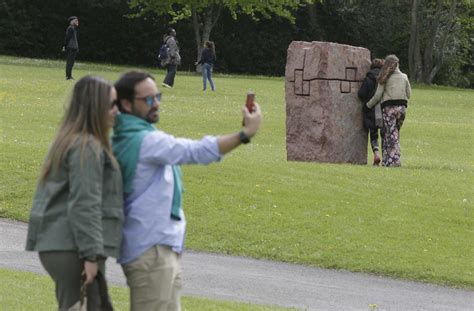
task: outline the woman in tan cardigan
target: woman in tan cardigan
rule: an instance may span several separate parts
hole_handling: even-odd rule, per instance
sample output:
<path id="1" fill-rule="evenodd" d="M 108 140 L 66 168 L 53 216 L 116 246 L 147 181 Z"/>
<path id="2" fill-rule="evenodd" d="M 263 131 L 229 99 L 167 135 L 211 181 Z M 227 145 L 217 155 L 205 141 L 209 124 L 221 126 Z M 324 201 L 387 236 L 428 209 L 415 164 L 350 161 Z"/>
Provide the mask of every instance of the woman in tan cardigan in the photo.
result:
<path id="1" fill-rule="evenodd" d="M 381 101 L 382 114 L 384 123 L 382 130 L 382 150 L 383 166 L 401 166 L 401 156 L 400 149 L 399 132 L 402 126 L 405 117 L 408 100 L 411 94 L 411 87 L 406 74 L 402 73 L 399 69 L 399 59 L 394 55 L 388 55 L 385 59 L 384 64 L 378 77 L 378 84 L 376 92 L 372 99 L 367 103 L 367 107 L 371 108 Z"/>

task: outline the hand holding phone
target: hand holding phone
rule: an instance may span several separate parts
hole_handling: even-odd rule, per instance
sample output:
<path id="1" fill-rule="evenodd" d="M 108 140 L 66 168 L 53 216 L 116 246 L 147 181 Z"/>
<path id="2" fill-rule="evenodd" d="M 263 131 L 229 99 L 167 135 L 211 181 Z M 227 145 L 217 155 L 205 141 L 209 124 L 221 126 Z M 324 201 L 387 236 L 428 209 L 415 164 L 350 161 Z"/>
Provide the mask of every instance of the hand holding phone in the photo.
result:
<path id="1" fill-rule="evenodd" d="M 254 104 L 255 97 L 255 93 L 250 91 L 247 94 L 246 102 L 246 106 L 250 114 L 251 113 L 252 113 L 254 109 L 255 105 Z"/>
<path id="2" fill-rule="evenodd" d="M 254 110 L 255 106 L 254 102 L 255 98 L 255 93 L 251 91 L 250 91 L 247 93 L 246 104 L 247 109 L 251 114 Z M 245 119 L 243 119 L 242 122 L 242 126 L 245 126 Z"/>

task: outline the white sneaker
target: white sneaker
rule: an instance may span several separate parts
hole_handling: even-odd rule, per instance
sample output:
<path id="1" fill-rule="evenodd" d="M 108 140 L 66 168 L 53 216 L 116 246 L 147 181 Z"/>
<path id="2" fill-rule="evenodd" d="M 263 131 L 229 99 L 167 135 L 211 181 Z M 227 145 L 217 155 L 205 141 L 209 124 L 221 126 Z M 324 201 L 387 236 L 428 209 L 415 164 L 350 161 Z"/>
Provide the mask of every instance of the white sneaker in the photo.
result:
<path id="1" fill-rule="evenodd" d="M 164 87 L 168 88 L 172 88 L 173 87 L 165 83 L 160 84 Z"/>

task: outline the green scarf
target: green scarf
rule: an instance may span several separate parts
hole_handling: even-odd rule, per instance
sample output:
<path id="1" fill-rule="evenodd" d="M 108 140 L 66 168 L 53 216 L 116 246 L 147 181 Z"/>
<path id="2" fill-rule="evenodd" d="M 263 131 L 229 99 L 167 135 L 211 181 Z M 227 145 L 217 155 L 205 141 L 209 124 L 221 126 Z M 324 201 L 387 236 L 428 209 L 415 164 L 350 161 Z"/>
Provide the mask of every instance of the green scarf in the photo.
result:
<path id="1" fill-rule="evenodd" d="M 144 137 L 147 133 L 157 130 L 154 126 L 140 118 L 126 113 L 117 115 L 112 138 L 112 148 L 115 156 L 120 164 L 122 174 L 124 193 L 129 194 L 133 191 L 132 184 L 136 169 L 140 148 Z M 182 207 L 182 195 L 183 189 L 181 179 L 181 171 L 178 165 L 172 165 L 174 184 L 174 189 L 172 203 L 171 219 L 180 220 L 180 210 Z"/>

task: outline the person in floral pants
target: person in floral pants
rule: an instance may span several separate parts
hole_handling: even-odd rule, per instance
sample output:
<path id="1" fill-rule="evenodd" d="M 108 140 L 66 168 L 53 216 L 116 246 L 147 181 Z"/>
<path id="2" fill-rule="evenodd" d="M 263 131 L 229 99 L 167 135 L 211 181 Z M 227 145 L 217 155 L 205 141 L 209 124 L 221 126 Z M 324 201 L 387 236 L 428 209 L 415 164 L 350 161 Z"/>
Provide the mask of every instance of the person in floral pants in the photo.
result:
<path id="1" fill-rule="evenodd" d="M 401 166 L 400 155 L 400 133 L 399 131 L 402 125 L 405 118 L 406 107 L 402 105 L 396 106 L 389 106 L 384 108 L 382 113 L 383 119 L 383 129 L 382 150 L 383 166 Z"/>

